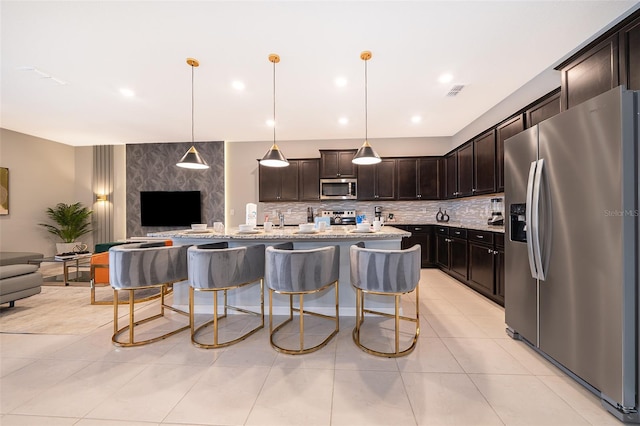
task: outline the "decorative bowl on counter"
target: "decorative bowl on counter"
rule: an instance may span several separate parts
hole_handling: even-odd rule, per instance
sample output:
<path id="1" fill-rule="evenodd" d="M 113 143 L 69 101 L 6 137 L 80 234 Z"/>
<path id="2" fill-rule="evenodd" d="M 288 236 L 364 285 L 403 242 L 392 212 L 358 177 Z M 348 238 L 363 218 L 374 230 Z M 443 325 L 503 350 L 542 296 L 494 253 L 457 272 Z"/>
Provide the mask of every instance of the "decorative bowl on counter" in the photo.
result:
<path id="1" fill-rule="evenodd" d="M 203 224 L 191 224 L 191 228 L 192 230 L 196 230 L 203 231 L 207 229 L 207 224 L 205 223 Z"/>
<path id="2" fill-rule="evenodd" d="M 251 224 L 240 224 L 238 227 L 240 232 L 247 232 L 252 231 L 254 230 L 254 226 Z"/>
<path id="3" fill-rule="evenodd" d="M 314 223 L 303 223 L 305 224 L 300 224 L 298 225 L 300 233 L 301 232 L 308 233 L 314 231 L 315 225 Z"/>

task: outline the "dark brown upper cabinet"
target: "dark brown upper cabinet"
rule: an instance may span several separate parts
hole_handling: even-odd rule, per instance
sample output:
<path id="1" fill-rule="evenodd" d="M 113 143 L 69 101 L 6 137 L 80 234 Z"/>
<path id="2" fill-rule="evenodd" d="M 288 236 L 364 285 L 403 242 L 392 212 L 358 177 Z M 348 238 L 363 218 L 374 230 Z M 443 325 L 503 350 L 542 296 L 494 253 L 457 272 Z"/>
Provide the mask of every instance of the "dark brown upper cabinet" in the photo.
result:
<path id="1" fill-rule="evenodd" d="M 534 103 L 527 108 L 525 112 L 526 120 L 526 127 L 528 128 L 532 127 L 549 118 L 560 113 L 561 109 L 560 102 L 560 89 L 557 89 Z"/>
<path id="2" fill-rule="evenodd" d="M 476 195 L 492 193 L 496 191 L 496 134 L 494 129 L 492 129 L 473 139 L 473 183 L 472 194 Z"/>
<path id="3" fill-rule="evenodd" d="M 405 158 L 396 158 L 397 188 L 397 200 L 432 200 L 439 199 L 440 194 L 439 190 L 440 186 L 440 174 L 441 161 L 439 157 L 409 157 Z"/>
<path id="4" fill-rule="evenodd" d="M 352 178 L 357 176 L 357 168 L 351 161 L 358 150 L 352 149 L 354 150 L 320 150 L 320 178 Z"/>
<path id="5" fill-rule="evenodd" d="M 302 159 L 298 160 L 299 192 L 299 201 L 315 201 L 320 199 L 319 186 L 319 178 L 320 160 L 316 158 L 314 159 Z"/>
<path id="6" fill-rule="evenodd" d="M 469 142 L 457 149 L 457 192 L 456 197 L 464 197 L 474 195 L 474 177 L 473 168 L 474 162 L 473 147 L 473 143 Z"/>
<path id="7" fill-rule="evenodd" d="M 637 16 L 633 19 L 627 25 L 623 27 L 619 33 L 620 53 L 619 57 L 620 61 L 620 83 L 625 85 L 628 89 L 635 90 L 640 90 L 640 14 L 636 14 Z"/>
<path id="8" fill-rule="evenodd" d="M 396 180 L 396 159 L 383 158 L 380 163 L 373 165 L 361 165 L 357 166 L 358 179 L 357 196 L 357 200 L 372 200 L 376 201 L 389 200 L 394 200 L 396 197 L 395 193 L 396 187 L 395 178 Z"/>
<path id="9" fill-rule="evenodd" d="M 444 160 L 445 168 L 445 197 L 447 199 L 456 197 L 458 193 L 457 174 L 457 151 L 453 151 L 445 156 Z"/>
<path id="10" fill-rule="evenodd" d="M 298 160 L 291 160 L 290 158 L 288 167 L 266 167 L 259 164 L 259 201 L 263 202 L 282 201 L 299 201 L 298 186 L 298 173 L 299 167 Z"/>
<path id="11" fill-rule="evenodd" d="M 500 192 L 504 191 L 504 141 L 509 138 L 523 131 L 525 122 L 523 114 L 519 114 L 498 125 L 496 129 L 496 191 Z M 558 110 L 559 108 L 559 99 L 557 99 L 558 103 Z"/>
<path id="12" fill-rule="evenodd" d="M 561 70 L 561 110 L 563 111 L 605 92 L 619 85 L 618 68 L 618 34 L 616 33 L 603 40 L 588 50 L 557 67 Z"/>

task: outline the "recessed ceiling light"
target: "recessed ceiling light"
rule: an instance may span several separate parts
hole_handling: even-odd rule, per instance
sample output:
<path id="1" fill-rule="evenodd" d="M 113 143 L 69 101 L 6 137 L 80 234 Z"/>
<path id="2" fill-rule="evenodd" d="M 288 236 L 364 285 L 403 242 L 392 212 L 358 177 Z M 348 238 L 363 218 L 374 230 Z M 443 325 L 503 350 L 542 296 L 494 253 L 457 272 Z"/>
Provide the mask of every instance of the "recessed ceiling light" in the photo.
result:
<path id="1" fill-rule="evenodd" d="M 349 121 L 347 117 L 342 117 L 338 119 L 339 124 L 344 125 L 348 124 Z"/>
<path id="2" fill-rule="evenodd" d="M 266 125 L 270 127 L 274 127 L 275 125 L 275 121 L 272 119 L 267 119 L 266 121 Z"/>
<path id="3" fill-rule="evenodd" d="M 241 91 L 245 89 L 245 84 L 241 81 L 237 80 L 232 82 L 232 87 L 237 90 L 240 91 Z"/>
<path id="4" fill-rule="evenodd" d="M 438 79 L 439 82 L 444 84 L 447 83 L 451 82 L 453 79 L 453 75 L 448 73 L 444 74 L 442 74 Z"/>
<path id="5" fill-rule="evenodd" d="M 338 87 L 345 87 L 347 84 L 347 79 L 344 77 L 337 77 L 335 80 L 335 85 Z"/>
<path id="6" fill-rule="evenodd" d="M 133 90 L 126 88 L 121 88 L 119 91 L 121 94 L 122 95 L 126 97 L 133 97 L 135 96 L 135 92 Z"/>
<path id="7" fill-rule="evenodd" d="M 417 123 L 421 122 L 422 118 L 422 117 L 418 115 L 415 115 L 411 117 L 411 121 L 414 123 Z"/>

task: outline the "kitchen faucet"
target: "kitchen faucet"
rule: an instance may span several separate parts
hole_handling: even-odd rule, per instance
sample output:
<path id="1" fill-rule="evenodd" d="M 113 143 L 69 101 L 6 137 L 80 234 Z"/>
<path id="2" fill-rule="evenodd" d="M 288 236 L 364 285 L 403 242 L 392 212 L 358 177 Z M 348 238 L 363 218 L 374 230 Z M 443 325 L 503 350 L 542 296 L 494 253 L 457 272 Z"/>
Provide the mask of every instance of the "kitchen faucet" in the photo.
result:
<path id="1" fill-rule="evenodd" d="M 279 228 L 284 229 L 285 224 L 285 220 L 284 213 L 278 211 L 279 224 Z"/>

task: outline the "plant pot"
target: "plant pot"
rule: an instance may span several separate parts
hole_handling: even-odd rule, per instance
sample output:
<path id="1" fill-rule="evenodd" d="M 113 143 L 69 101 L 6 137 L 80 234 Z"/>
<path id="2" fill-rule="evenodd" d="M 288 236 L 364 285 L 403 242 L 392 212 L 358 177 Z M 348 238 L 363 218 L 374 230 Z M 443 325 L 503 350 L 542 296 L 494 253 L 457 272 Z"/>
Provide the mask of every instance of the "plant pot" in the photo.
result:
<path id="1" fill-rule="evenodd" d="M 82 251 L 86 250 L 86 245 L 80 242 L 74 242 L 70 243 L 56 243 L 56 254 L 69 253 Z"/>

